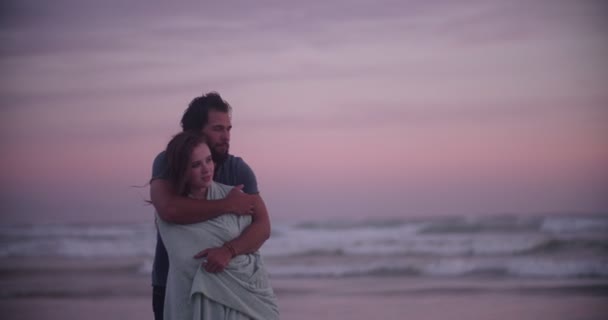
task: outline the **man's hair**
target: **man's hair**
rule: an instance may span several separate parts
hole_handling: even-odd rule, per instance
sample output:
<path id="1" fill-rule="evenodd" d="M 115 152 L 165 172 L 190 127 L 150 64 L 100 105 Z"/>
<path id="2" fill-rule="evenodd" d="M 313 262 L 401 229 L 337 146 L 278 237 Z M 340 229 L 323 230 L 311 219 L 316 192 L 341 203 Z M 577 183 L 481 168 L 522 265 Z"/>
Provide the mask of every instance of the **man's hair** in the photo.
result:
<path id="1" fill-rule="evenodd" d="M 185 111 L 181 120 L 182 131 L 201 131 L 208 121 L 208 116 L 209 110 L 213 110 L 227 113 L 231 113 L 232 107 L 216 92 L 210 92 L 208 93 L 193 99 Z"/>
<path id="2" fill-rule="evenodd" d="M 179 195 L 187 195 L 188 191 L 187 178 L 186 174 L 190 165 L 191 154 L 196 147 L 202 144 L 206 144 L 206 141 L 203 135 L 198 131 L 184 131 L 174 136 L 167 145 L 166 153 L 168 164 L 168 180 Z"/>

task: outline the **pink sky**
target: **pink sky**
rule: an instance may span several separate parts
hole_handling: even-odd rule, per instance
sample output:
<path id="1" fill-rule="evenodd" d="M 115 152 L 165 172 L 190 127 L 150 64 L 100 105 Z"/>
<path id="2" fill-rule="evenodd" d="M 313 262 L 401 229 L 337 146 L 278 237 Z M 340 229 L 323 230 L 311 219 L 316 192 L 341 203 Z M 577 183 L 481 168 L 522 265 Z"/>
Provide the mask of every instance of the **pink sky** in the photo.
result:
<path id="1" fill-rule="evenodd" d="M 287 3 L 278 1 L 194 2 L 189 7 L 155 7 L 146 2 L 100 4 L 65 0 L 46 4 L 35 1 L 8 1 L 1 11 L 0 83 L 2 162 L 2 223 L 69 222 L 131 222 L 152 220 L 152 207 L 142 205 L 148 190 L 129 187 L 147 183 L 153 157 L 179 129 L 179 118 L 190 100 L 203 92 L 218 90 L 234 107 L 232 153 L 243 157 L 254 169 L 274 221 L 449 214 L 568 212 L 607 212 L 608 202 L 602 195 L 608 188 L 607 94 L 608 72 L 604 59 L 608 54 L 605 20 L 608 9 L 598 1 L 435 1 L 352 1 Z"/>

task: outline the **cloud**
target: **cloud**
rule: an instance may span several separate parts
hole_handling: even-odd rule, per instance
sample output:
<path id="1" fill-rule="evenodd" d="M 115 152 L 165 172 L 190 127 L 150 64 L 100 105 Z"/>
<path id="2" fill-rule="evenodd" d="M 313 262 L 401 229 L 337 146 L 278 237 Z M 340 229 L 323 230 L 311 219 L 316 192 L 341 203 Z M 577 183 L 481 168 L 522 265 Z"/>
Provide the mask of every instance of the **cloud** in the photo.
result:
<path id="1" fill-rule="evenodd" d="M 191 98 L 208 90 L 218 90 L 235 108 L 235 128 L 248 133 L 235 139 L 260 163 L 264 176 L 291 177 L 292 168 L 264 164 L 287 156 L 305 165 L 309 160 L 301 145 L 328 156 L 321 171 L 335 182 L 363 167 L 373 167 L 380 155 L 394 155 L 390 167 L 408 177 L 405 163 L 426 171 L 442 167 L 440 161 L 461 157 L 458 164 L 492 169 L 493 159 L 503 157 L 503 166 L 530 149 L 542 159 L 546 140 L 551 142 L 557 168 L 577 177 L 576 170 L 591 162 L 592 147 L 603 145 L 598 142 L 606 118 L 605 69 L 603 65 L 606 47 L 596 2 L 538 1 L 318 1 L 296 2 L 272 1 L 193 1 L 186 6 L 140 1 L 24 1 L 3 1 L 0 13 L 0 69 L 6 70 L 0 78 L 1 144 L 11 152 L 4 166 L 17 181 L 31 183 L 46 177 L 54 178 L 49 188 L 60 189 L 63 184 L 77 185 L 76 189 L 88 189 L 86 184 L 102 180 L 109 185 L 148 176 L 149 160 L 178 128 L 179 117 Z M 77 168 L 83 183 L 74 182 L 64 173 Z M 378 154 L 358 156 L 370 144 Z M 483 158 L 489 147 L 497 155 L 491 159 Z M 278 184 L 268 188 L 275 191 L 291 186 Z M 579 158 L 567 156 L 568 150 L 583 154 Z M 449 182 L 434 176 L 434 186 Z M 86 195 L 88 203 L 95 203 L 97 195 Z M 46 163 L 37 160 L 40 153 L 45 154 Z M 312 166 L 311 176 L 321 170 Z M 402 188 L 415 188 L 415 181 Z"/>
<path id="2" fill-rule="evenodd" d="M 429 90 L 436 86 L 444 95 L 451 96 L 459 91 L 473 91 L 478 82 L 498 82 L 496 87 L 518 79 L 505 78 L 505 72 L 514 72 L 514 66 L 537 62 L 543 57 L 531 57 L 532 51 L 547 45 L 547 40 L 528 38 L 542 25 L 560 20 L 565 12 L 556 9 L 543 16 L 543 6 L 537 4 L 469 1 L 464 4 L 427 4 L 421 1 L 375 3 L 364 1 L 341 3 L 316 2 L 305 5 L 270 2 L 242 3 L 236 8 L 222 4 L 199 3 L 189 10 L 184 7 L 147 6 L 142 2 L 101 6 L 92 2 L 83 4 L 68 1 L 49 6 L 36 7 L 27 3 L 18 15 L 24 22 L 4 31 L 4 38 L 8 40 L 0 64 L 16 75 L 10 79 L 3 79 L 2 94 L 18 100 L 24 96 L 49 95 L 85 97 L 103 92 L 122 96 L 131 92 L 138 95 L 145 91 L 166 92 L 197 83 L 200 87 L 255 86 L 259 83 L 274 85 L 284 83 L 312 85 L 317 82 L 357 78 L 371 78 L 369 85 L 381 86 L 391 82 L 401 82 L 405 88 L 413 88 L 418 94 L 435 95 Z M 514 48 L 505 50 L 505 46 L 486 47 L 488 42 L 493 43 L 520 41 Z M 468 39 L 485 38 L 486 46 L 478 49 Z M 541 37 L 545 37 L 554 23 L 550 23 Z"/>

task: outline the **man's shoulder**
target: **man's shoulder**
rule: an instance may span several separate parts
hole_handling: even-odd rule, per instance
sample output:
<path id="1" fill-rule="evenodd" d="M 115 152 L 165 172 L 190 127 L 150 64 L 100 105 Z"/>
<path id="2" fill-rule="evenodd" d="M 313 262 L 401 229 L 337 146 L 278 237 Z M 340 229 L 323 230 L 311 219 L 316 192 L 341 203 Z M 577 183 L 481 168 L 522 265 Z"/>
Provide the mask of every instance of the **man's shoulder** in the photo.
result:
<path id="1" fill-rule="evenodd" d="M 229 154 L 226 160 L 225 164 L 237 170 L 252 170 L 242 157 L 237 156 L 230 154 Z"/>
<path id="2" fill-rule="evenodd" d="M 257 186 L 257 180 L 253 171 L 247 163 L 240 157 L 229 154 L 222 166 L 216 179 L 221 182 L 231 185 L 244 185 L 243 192 L 250 194 L 260 193 Z"/>
<path id="3" fill-rule="evenodd" d="M 164 151 L 160 151 L 156 156 L 154 160 L 156 162 L 158 160 L 164 160 L 166 157 L 166 150 L 162 150 Z"/>
<path id="4" fill-rule="evenodd" d="M 244 163 L 244 160 L 240 157 L 232 154 L 228 154 L 227 159 L 226 157 L 226 162 L 230 163 L 231 164 L 237 164 Z"/>
<path id="5" fill-rule="evenodd" d="M 152 180 L 157 179 L 166 179 L 167 175 L 168 165 L 166 157 L 166 151 L 161 151 L 154 159 L 153 163 L 152 172 Z"/>

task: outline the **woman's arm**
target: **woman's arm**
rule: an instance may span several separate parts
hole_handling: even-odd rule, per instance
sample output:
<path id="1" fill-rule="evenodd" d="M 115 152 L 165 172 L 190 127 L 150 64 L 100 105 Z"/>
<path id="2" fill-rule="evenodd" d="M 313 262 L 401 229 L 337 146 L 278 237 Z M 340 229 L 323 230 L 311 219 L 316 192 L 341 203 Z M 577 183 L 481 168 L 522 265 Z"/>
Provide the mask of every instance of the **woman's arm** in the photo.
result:
<path id="1" fill-rule="evenodd" d="M 203 262 L 204 269 L 209 272 L 219 272 L 223 271 L 233 257 L 240 254 L 246 254 L 256 252 L 270 236 L 271 229 L 269 216 L 264 202 L 260 195 L 256 194 L 251 196 L 255 198 L 254 213 L 252 217 L 252 223 L 244 229 L 242 233 L 236 238 L 225 243 L 224 246 L 220 247 L 205 249 L 193 257 L 197 259 L 206 257 L 206 262 Z"/>

